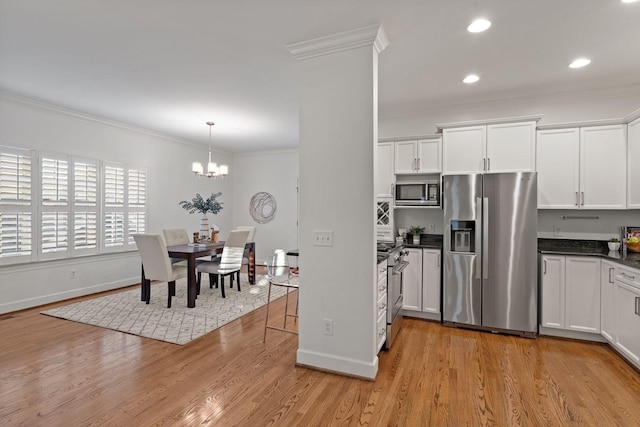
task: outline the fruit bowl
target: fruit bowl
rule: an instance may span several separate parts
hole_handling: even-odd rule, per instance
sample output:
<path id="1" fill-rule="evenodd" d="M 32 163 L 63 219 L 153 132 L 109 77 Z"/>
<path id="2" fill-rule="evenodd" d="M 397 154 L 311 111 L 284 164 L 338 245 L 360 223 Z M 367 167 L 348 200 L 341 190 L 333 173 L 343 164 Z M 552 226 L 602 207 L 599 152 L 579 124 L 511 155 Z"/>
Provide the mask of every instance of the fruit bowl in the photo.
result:
<path id="1" fill-rule="evenodd" d="M 640 253 L 640 243 L 635 243 L 627 242 L 627 247 L 628 251 L 632 252 L 636 252 Z"/>

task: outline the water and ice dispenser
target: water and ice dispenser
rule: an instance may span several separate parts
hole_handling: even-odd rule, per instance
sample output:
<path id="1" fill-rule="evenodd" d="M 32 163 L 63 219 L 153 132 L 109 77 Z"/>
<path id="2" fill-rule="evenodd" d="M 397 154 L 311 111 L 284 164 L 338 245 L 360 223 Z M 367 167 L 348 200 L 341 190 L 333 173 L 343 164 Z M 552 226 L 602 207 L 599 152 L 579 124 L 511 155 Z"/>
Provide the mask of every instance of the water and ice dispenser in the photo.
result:
<path id="1" fill-rule="evenodd" d="M 476 221 L 466 221 L 452 220 L 451 223 L 450 247 L 452 252 L 475 253 L 475 245 Z"/>

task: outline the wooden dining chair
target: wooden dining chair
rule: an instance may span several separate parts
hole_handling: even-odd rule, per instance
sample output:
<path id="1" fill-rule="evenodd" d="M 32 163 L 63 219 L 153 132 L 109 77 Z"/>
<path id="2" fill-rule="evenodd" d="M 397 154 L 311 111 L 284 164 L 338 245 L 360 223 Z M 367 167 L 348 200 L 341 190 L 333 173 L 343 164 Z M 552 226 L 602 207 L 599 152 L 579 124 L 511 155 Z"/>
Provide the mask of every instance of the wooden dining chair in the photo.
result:
<path id="1" fill-rule="evenodd" d="M 165 242 L 159 234 L 134 234 L 134 239 L 141 257 L 144 271 L 144 277 L 142 285 L 142 292 L 148 305 L 150 301 L 150 289 L 151 281 L 160 281 L 168 283 L 168 299 L 167 308 L 171 307 L 172 296 L 175 296 L 175 283 L 178 279 L 188 277 L 188 268 L 185 266 L 171 263 Z"/>
<path id="2" fill-rule="evenodd" d="M 229 275 L 231 287 L 233 287 L 233 278 L 237 273 L 237 285 L 238 291 L 241 291 L 239 272 L 242 264 L 242 259 L 249 232 L 248 230 L 233 230 L 228 235 L 224 245 L 221 257 L 212 261 L 198 264 L 197 269 L 197 285 L 200 289 L 201 273 L 209 273 L 210 289 L 214 284 L 218 287 L 218 278 L 222 297 L 225 298 L 225 294 L 224 277 Z"/>

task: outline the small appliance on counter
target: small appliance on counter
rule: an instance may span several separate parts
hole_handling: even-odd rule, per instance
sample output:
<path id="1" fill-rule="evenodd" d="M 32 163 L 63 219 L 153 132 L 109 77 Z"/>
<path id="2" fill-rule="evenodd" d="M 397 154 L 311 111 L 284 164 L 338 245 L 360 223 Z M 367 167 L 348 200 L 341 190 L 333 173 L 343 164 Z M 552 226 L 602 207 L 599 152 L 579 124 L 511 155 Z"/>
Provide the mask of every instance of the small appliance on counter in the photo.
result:
<path id="1" fill-rule="evenodd" d="M 620 235 L 620 240 L 623 252 L 625 251 L 636 252 L 640 252 L 640 242 L 635 241 L 635 238 L 630 243 L 628 238 L 632 237 L 640 238 L 640 226 L 621 226 Z"/>

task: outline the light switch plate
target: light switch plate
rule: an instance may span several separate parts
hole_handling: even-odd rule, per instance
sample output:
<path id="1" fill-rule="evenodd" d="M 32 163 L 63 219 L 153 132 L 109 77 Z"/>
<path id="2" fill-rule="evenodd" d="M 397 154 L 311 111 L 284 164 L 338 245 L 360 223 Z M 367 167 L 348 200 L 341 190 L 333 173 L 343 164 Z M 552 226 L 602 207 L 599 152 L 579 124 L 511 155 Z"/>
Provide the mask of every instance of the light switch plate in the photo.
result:
<path id="1" fill-rule="evenodd" d="M 329 247 L 333 246 L 333 231 L 326 231 L 314 230 L 314 246 L 325 246 Z"/>

